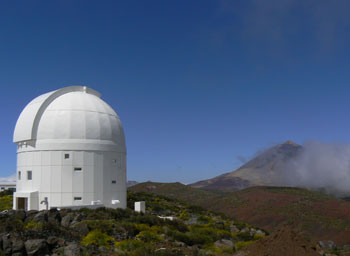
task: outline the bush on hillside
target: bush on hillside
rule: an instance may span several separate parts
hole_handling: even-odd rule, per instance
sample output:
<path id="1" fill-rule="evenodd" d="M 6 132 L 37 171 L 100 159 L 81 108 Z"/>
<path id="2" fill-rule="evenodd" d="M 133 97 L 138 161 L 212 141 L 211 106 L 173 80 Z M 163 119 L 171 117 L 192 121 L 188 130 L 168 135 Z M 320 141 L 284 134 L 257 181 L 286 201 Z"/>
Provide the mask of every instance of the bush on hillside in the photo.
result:
<path id="1" fill-rule="evenodd" d="M 0 211 L 9 210 L 11 210 L 13 207 L 13 196 L 11 195 L 4 195 L 0 196 Z M 0 192 L 2 193 L 6 191 L 7 191 L 7 190 Z"/>
<path id="2" fill-rule="evenodd" d="M 145 230 L 141 232 L 135 237 L 147 243 L 156 242 L 162 241 L 163 239 L 158 235 L 156 231 L 150 230 Z"/>
<path id="3" fill-rule="evenodd" d="M 99 230 L 92 230 L 94 231 L 90 231 L 82 240 L 81 243 L 86 246 L 91 245 L 95 245 L 99 247 L 105 247 L 109 249 L 113 241 L 113 237 L 112 237 L 105 233 Z"/>

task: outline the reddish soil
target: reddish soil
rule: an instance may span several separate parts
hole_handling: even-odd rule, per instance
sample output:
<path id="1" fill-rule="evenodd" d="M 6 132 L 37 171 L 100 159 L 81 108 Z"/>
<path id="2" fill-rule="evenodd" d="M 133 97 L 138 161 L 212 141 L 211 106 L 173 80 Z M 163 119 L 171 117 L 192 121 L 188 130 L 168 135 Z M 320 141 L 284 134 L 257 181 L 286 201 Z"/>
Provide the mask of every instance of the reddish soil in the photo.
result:
<path id="1" fill-rule="evenodd" d="M 220 200 L 216 201 L 215 205 L 210 206 L 202 204 L 201 205 L 207 208 L 223 213 L 236 219 L 256 226 L 272 232 L 285 225 L 293 226 L 302 231 L 306 231 L 310 239 L 314 241 L 325 240 L 332 240 L 339 245 L 350 244 L 350 202 L 335 199 L 319 194 L 302 190 L 280 191 L 276 191 L 267 189 L 262 187 L 259 187 L 233 193 L 229 196 L 225 196 Z"/>
<path id="2" fill-rule="evenodd" d="M 316 251 L 316 247 L 310 242 L 301 234 L 289 228 L 283 228 L 268 236 L 254 243 L 246 248 L 240 253 L 237 255 L 256 256 L 294 256 L 298 255 L 309 256 L 320 256 L 320 254 Z"/>

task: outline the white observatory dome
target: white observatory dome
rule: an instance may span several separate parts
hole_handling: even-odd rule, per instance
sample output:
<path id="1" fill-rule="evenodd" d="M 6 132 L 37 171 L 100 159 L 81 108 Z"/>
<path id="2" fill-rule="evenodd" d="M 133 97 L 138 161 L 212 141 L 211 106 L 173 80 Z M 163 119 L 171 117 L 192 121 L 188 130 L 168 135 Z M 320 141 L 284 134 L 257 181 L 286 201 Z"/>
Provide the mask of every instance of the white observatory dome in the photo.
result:
<path id="1" fill-rule="evenodd" d="M 17 121 L 13 139 L 17 146 L 17 171 L 16 192 L 13 198 L 13 209 L 36 210 L 67 207 L 97 207 L 126 208 L 126 149 L 124 131 L 119 117 L 109 105 L 101 99 L 101 95 L 97 91 L 81 86 L 71 86 L 41 95 L 30 102 L 22 111 Z"/>
<path id="2" fill-rule="evenodd" d="M 80 86 L 71 86 L 52 92 L 44 94 L 36 98 L 29 103 L 22 112 L 17 122 L 14 134 L 14 142 L 29 141 L 36 140 L 36 143 L 43 144 L 50 144 L 59 142 L 62 143 L 72 143 L 74 140 L 75 146 L 88 146 L 92 144 L 100 144 L 109 145 L 109 147 L 118 147 L 122 152 L 125 147 L 125 139 L 123 130 L 120 119 L 113 109 L 105 102 L 100 98 L 100 94 L 92 89 Z"/>

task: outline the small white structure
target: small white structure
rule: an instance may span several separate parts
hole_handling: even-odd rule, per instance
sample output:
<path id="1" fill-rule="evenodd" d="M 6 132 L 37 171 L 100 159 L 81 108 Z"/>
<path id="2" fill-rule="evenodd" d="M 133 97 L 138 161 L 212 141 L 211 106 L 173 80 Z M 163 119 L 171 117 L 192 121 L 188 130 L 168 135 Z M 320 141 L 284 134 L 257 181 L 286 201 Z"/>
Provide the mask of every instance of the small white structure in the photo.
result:
<path id="1" fill-rule="evenodd" d="M 14 182 L 1 182 L 0 185 L 0 191 L 8 190 L 12 191 L 16 191 L 16 183 Z"/>
<path id="2" fill-rule="evenodd" d="M 144 213 L 146 212 L 145 201 L 138 201 L 140 202 L 135 202 L 134 204 L 134 208 L 135 212 Z"/>
<path id="3" fill-rule="evenodd" d="M 14 195 L 14 209 L 37 210 L 55 207 L 83 206 L 98 202 L 107 207 L 126 208 L 126 150 L 124 132 L 120 119 L 113 109 L 101 99 L 98 92 L 89 88 L 81 86 L 71 86 L 41 95 L 30 102 L 21 113 L 16 125 L 13 141 L 17 144 L 17 191 Z"/>

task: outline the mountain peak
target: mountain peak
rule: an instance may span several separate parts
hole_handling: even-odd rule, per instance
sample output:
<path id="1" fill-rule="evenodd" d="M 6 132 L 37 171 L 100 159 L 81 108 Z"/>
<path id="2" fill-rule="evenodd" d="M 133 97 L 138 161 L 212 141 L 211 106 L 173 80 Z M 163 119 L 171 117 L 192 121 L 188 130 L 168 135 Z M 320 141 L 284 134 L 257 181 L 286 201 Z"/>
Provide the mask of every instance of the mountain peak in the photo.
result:
<path id="1" fill-rule="evenodd" d="M 302 148 L 302 146 L 288 139 L 286 142 L 272 146 L 250 160 L 234 171 L 206 180 L 192 184 L 193 187 L 209 189 L 229 191 L 236 190 L 252 186 L 283 186 L 288 185 L 286 179 L 286 164 L 291 160 L 297 156 Z"/>
<path id="2" fill-rule="evenodd" d="M 283 145 L 287 145 L 300 146 L 298 144 L 290 140 L 285 141 L 287 142 L 282 143 Z"/>

